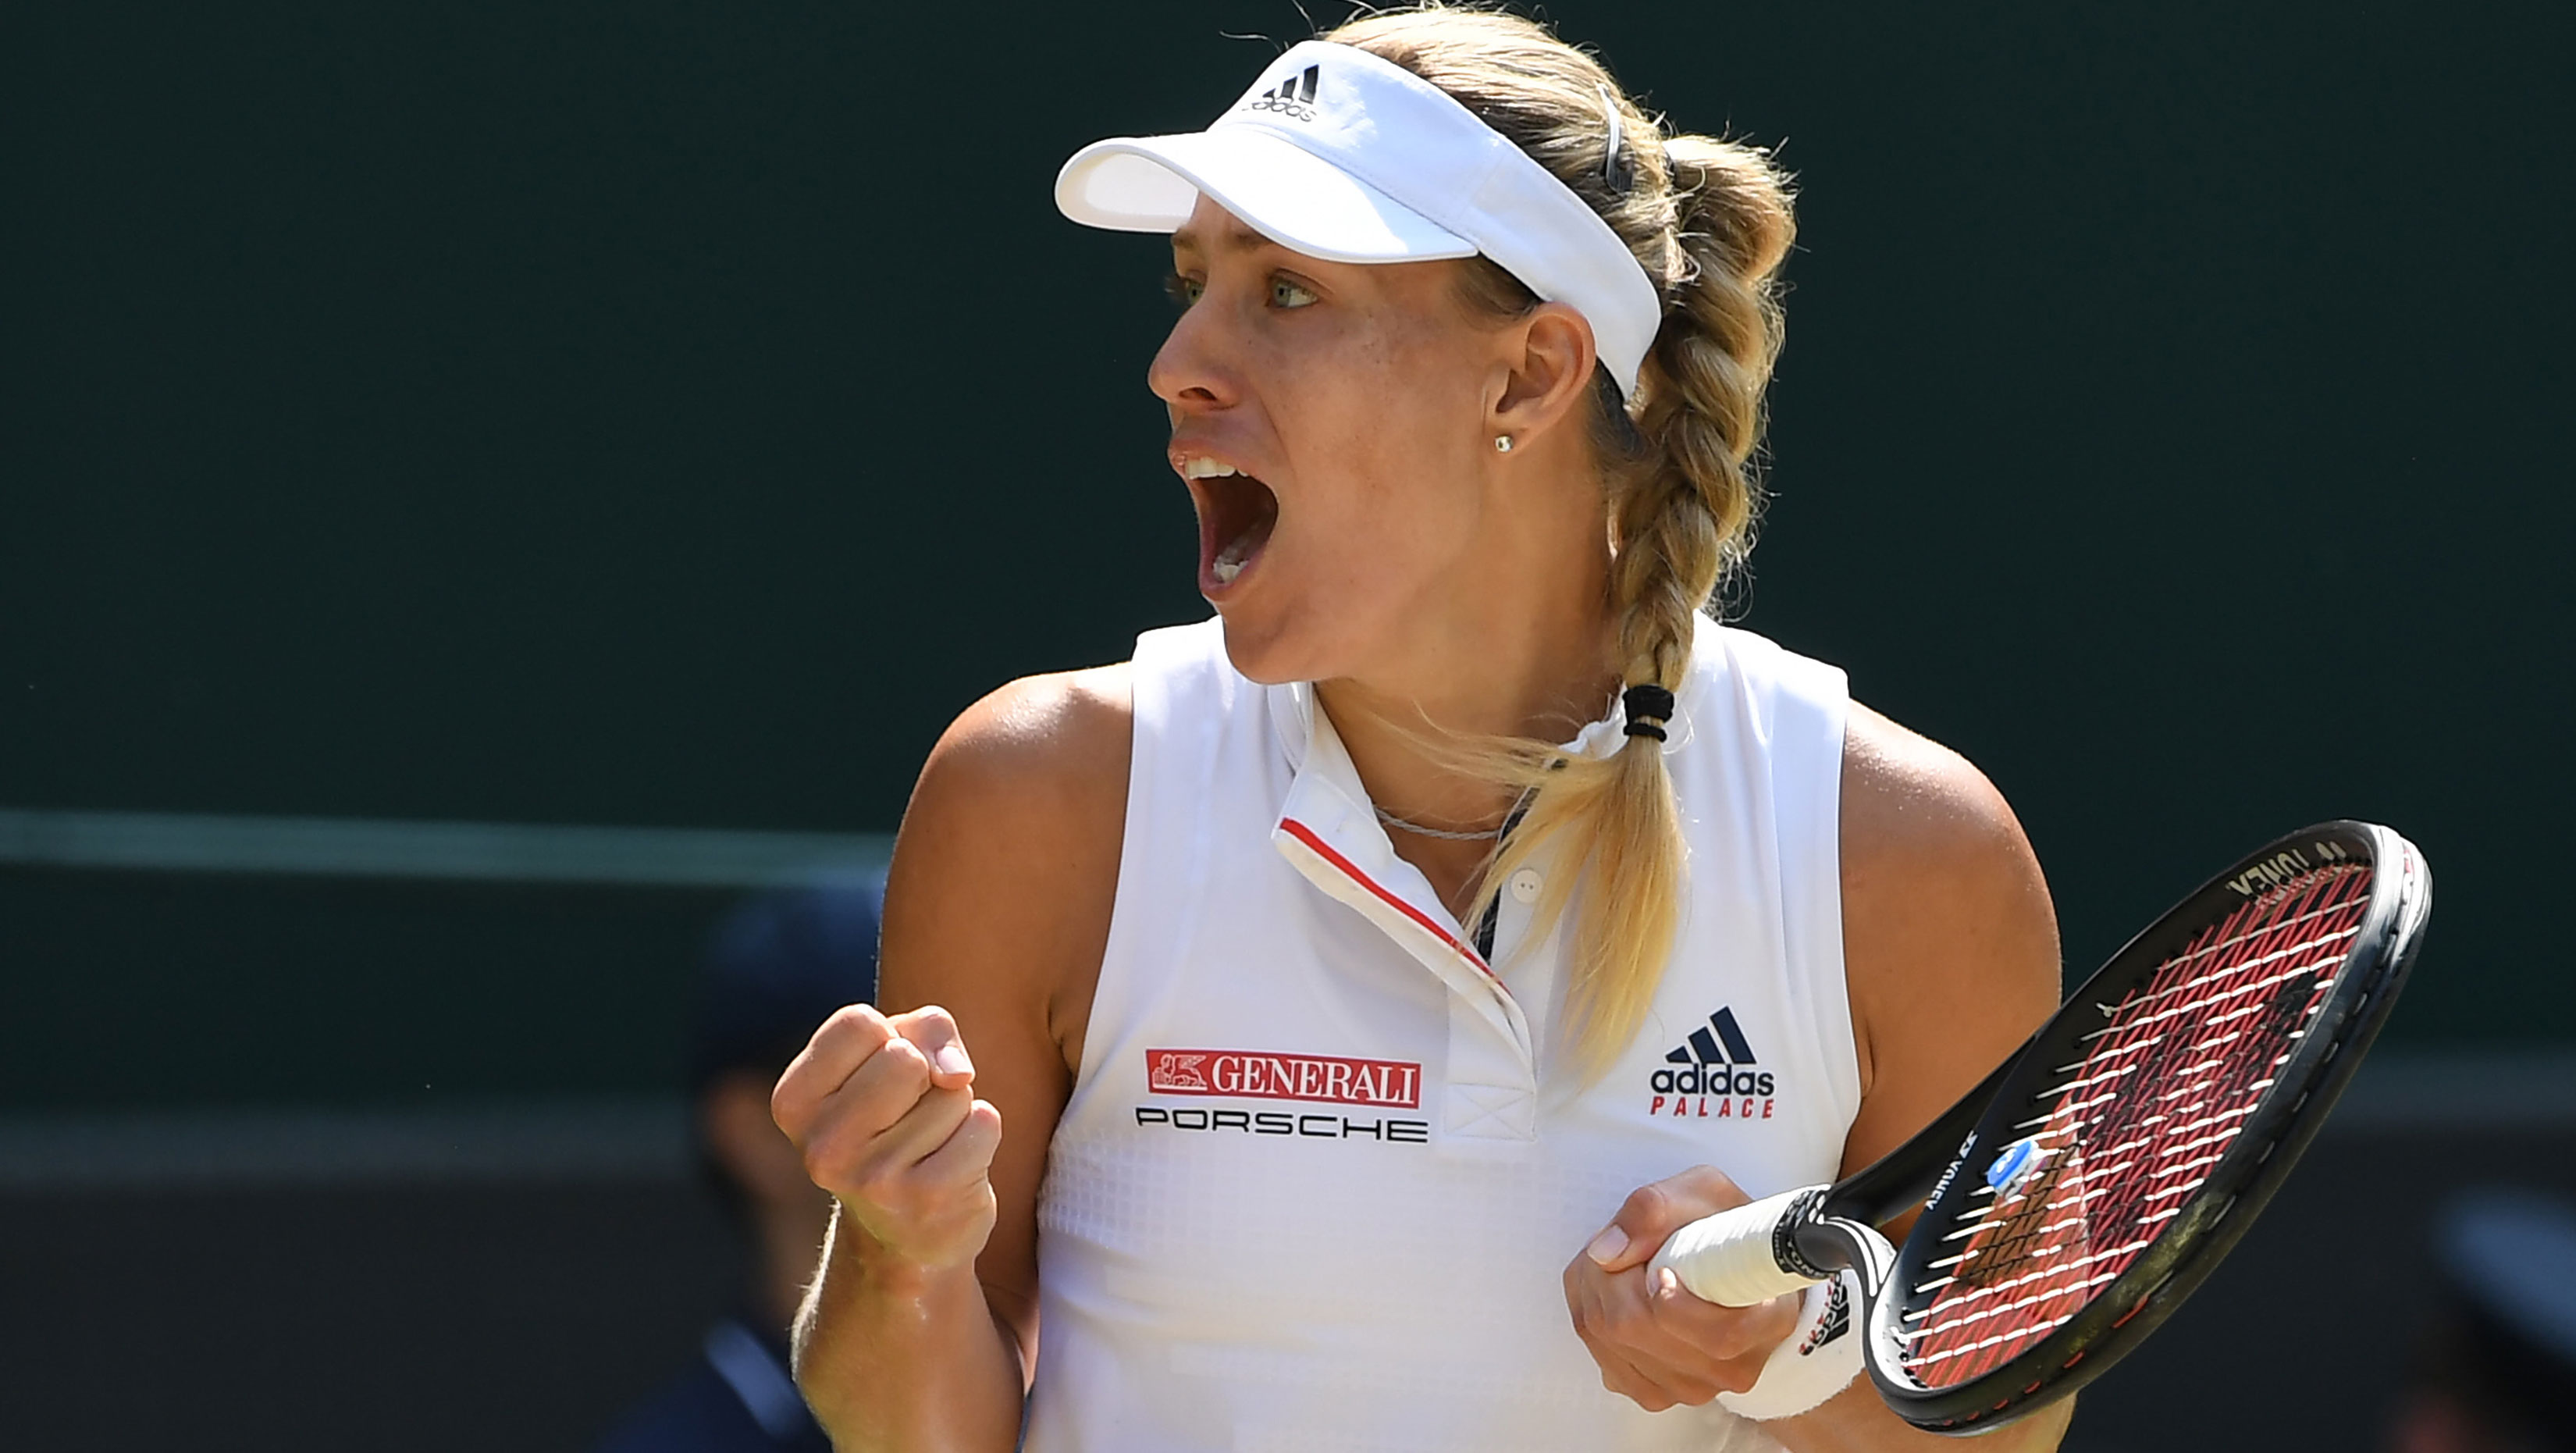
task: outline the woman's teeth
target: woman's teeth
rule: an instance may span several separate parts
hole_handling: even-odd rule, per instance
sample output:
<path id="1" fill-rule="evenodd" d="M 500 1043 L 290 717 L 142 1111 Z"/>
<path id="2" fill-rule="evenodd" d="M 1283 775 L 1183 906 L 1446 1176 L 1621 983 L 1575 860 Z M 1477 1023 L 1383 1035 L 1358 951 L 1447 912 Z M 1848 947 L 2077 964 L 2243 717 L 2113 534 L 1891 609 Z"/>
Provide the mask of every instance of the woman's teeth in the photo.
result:
<path id="1" fill-rule="evenodd" d="M 1189 481 L 1210 481 L 1195 490 L 1212 529 L 1227 537 L 1208 564 L 1209 576 L 1218 585 L 1232 584 L 1267 541 L 1277 516 L 1277 499 L 1260 480 L 1240 472 L 1233 464 L 1206 456 L 1184 456 L 1179 460 L 1180 471 Z"/>

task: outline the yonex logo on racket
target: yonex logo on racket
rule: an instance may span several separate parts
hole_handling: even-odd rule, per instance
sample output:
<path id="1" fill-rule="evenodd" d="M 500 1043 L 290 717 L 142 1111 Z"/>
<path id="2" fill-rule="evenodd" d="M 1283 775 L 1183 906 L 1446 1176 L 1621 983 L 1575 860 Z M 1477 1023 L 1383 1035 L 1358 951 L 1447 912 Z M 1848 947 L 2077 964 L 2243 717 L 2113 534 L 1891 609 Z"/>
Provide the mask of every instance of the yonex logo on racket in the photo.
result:
<path id="1" fill-rule="evenodd" d="M 2251 898 L 2260 892 L 2289 881 L 2314 870 L 2315 865 L 2298 848 L 2289 848 L 2252 865 L 2227 882 L 2228 887 L 2241 897 Z M 2320 841 L 2312 845 L 2317 858 L 2328 863 L 2347 861 L 2350 855 L 2334 844 Z"/>
<path id="2" fill-rule="evenodd" d="M 1319 65 L 1309 65 L 1302 73 L 1285 78 L 1277 87 L 1262 92 L 1242 104 L 1242 110 L 1274 112 L 1305 121 L 1314 120 L 1316 113 L 1312 107 L 1319 85 Z"/>
<path id="3" fill-rule="evenodd" d="M 1772 1118 L 1775 1110 L 1775 1077 L 1770 1071 L 1758 1068 L 1755 1052 L 1730 1006 L 1719 1008 L 1679 1046 L 1665 1054 L 1666 1066 L 1655 1069 L 1650 1076 L 1651 1114 L 1693 1118 Z"/>

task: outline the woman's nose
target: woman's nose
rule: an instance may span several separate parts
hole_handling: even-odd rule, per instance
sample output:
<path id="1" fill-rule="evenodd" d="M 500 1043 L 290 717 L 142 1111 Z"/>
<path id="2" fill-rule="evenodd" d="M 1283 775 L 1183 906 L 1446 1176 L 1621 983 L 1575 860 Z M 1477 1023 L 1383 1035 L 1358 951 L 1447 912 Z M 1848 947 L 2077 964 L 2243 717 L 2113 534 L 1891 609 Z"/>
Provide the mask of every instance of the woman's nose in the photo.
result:
<path id="1" fill-rule="evenodd" d="M 1241 397 L 1240 381 L 1227 355 L 1215 308 L 1204 298 L 1181 314 L 1148 369 L 1148 385 L 1177 415 L 1209 412 L 1230 406 Z"/>

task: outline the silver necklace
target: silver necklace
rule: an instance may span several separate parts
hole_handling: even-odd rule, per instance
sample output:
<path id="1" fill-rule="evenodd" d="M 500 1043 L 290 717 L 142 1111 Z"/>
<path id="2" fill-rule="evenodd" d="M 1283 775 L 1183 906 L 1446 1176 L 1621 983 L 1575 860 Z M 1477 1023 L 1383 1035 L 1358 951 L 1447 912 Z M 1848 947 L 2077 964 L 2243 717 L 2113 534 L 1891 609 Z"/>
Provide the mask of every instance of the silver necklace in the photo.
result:
<path id="1" fill-rule="evenodd" d="M 1505 829 L 1500 825 L 1492 829 L 1465 831 L 1434 828 L 1412 822 L 1373 805 L 1374 814 L 1382 824 L 1408 833 L 1428 838 L 1451 841 L 1480 841 L 1498 839 Z"/>
<path id="2" fill-rule="evenodd" d="M 1412 822 L 1372 803 L 1373 813 L 1382 824 L 1414 835 L 1446 841 L 1486 841 L 1500 839 L 1518 818 L 1521 809 L 1517 805 L 1502 823 L 1491 829 L 1465 831 L 1435 828 Z"/>

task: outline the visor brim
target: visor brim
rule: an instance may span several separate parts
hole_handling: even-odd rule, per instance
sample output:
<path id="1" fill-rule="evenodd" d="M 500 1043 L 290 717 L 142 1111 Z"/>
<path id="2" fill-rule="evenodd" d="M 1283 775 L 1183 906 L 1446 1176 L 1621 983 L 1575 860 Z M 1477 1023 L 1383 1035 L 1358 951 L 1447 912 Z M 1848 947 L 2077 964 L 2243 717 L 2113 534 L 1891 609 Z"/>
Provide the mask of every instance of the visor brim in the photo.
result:
<path id="1" fill-rule="evenodd" d="M 1202 193 L 1262 234 L 1294 251 L 1328 261 L 1375 263 L 1474 256 L 1478 247 L 1294 143 L 1253 126 L 1225 126 L 1205 132 L 1101 141 L 1079 151 L 1061 170 L 1054 193 L 1061 212 L 1077 223 L 1114 230 L 1170 233 L 1187 220 Z"/>

